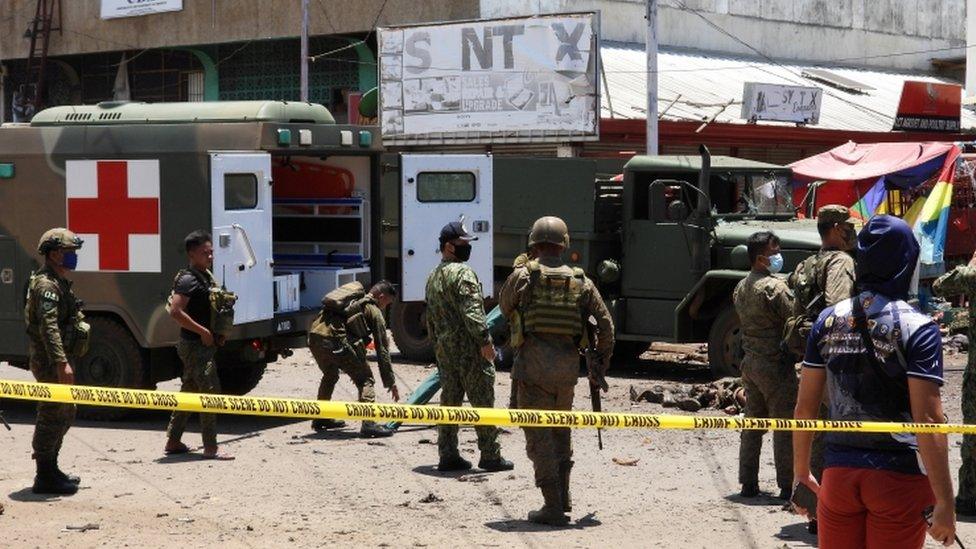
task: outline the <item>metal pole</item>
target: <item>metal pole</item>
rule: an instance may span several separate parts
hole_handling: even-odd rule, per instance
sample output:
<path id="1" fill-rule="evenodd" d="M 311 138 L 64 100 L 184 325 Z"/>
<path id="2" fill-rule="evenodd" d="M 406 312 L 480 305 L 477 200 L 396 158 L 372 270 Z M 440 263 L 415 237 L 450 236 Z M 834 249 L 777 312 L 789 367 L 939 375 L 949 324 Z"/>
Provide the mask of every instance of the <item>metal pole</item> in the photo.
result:
<path id="1" fill-rule="evenodd" d="M 657 9 L 657 0 L 646 0 L 646 17 L 647 23 L 646 42 L 647 86 L 646 155 L 657 155 L 659 150 L 658 141 L 658 100 L 657 96 L 658 88 L 658 69 L 657 60 L 658 56 Z"/>
<path id="2" fill-rule="evenodd" d="M 300 98 L 301 102 L 308 102 L 309 98 L 308 89 L 308 62 L 309 58 L 308 43 L 309 9 L 309 0 L 302 0 L 302 16 L 301 39 Z"/>

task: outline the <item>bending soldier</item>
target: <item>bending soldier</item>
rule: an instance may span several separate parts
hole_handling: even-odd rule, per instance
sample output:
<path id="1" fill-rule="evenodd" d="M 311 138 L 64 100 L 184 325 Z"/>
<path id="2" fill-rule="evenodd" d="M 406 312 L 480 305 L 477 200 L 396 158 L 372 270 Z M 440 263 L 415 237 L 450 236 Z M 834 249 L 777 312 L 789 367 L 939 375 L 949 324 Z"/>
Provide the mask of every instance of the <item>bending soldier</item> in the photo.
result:
<path id="1" fill-rule="evenodd" d="M 494 406 L 494 348 L 486 324 L 481 285 L 476 274 L 466 263 L 471 253 L 471 241 L 478 238 L 469 234 L 461 222 L 452 222 L 442 228 L 439 239 L 442 261 L 429 275 L 426 286 L 427 320 L 428 331 L 435 346 L 435 354 L 442 387 L 441 406 L 460 406 L 466 393 L 472 406 L 489 408 Z M 497 439 L 499 430 L 496 426 L 475 426 L 480 455 L 479 468 L 489 471 L 513 470 L 514 464 L 502 457 Z M 460 456 L 458 449 L 458 425 L 439 425 L 438 430 L 439 471 L 454 471 L 471 469 L 472 464 Z"/>
<path id="2" fill-rule="evenodd" d="M 778 237 L 767 231 L 752 234 L 747 241 L 748 254 L 752 267 L 748 276 L 738 283 L 733 293 L 734 306 L 741 322 L 742 346 L 745 353 L 741 368 L 741 378 L 746 394 L 745 417 L 792 418 L 797 396 L 798 382 L 794 363 L 781 349 L 782 334 L 793 307 L 793 295 L 785 281 L 773 275 L 781 270 L 783 261 Z M 757 430 L 742 430 L 740 443 L 739 476 L 742 497 L 752 498 L 759 495 L 758 477 L 763 431 Z M 779 497 L 789 500 L 792 489 L 792 439 L 789 431 L 778 431 L 773 434 L 777 484 L 780 489 Z"/>
<path id="3" fill-rule="evenodd" d="M 571 410 L 580 366 L 580 350 L 587 348 L 588 338 L 596 336 L 596 347 L 601 359 L 597 371 L 590 372 L 590 376 L 601 378 L 610 362 L 614 341 L 612 319 L 598 291 L 581 269 L 568 266 L 560 258 L 569 243 L 568 227 L 560 218 L 548 216 L 535 221 L 530 237 L 531 259 L 515 269 L 506 281 L 500 293 L 500 305 L 512 328 L 512 345 L 517 349 L 511 378 L 517 386 L 518 407 L 528 409 Z M 565 525 L 570 520 L 564 513 L 572 509 L 569 486 L 573 466 L 570 428 L 525 428 L 526 451 L 534 466 L 535 482 L 542 492 L 544 504 L 541 509 L 529 513 L 529 521 L 553 525 Z M 591 316 L 597 321 L 597 334 L 588 334 L 586 327 Z"/>
<path id="4" fill-rule="evenodd" d="M 74 384 L 75 380 L 72 364 L 87 351 L 89 328 L 80 310 L 80 303 L 75 297 L 67 275 L 77 267 L 78 259 L 77 252 L 84 242 L 76 235 L 65 228 L 56 228 L 43 233 L 37 249 L 44 258 L 45 265 L 31 276 L 26 297 L 25 316 L 29 341 L 29 367 L 37 382 Z M 76 405 L 51 402 L 39 402 L 35 430 L 32 443 L 37 475 L 32 488 L 34 493 L 71 495 L 77 492 L 80 478 L 62 472 L 58 465 L 58 458 L 64 438 L 72 423 L 76 412 Z"/>
<path id="5" fill-rule="evenodd" d="M 366 358 L 366 347 L 371 335 L 375 346 L 381 379 L 385 388 L 391 392 L 394 401 L 399 401 L 399 394 L 392 369 L 386 325 L 382 312 L 394 301 L 396 293 L 392 284 L 385 280 L 377 283 L 367 293 L 360 282 L 350 282 L 328 293 L 322 300 L 323 308 L 310 327 L 308 339 L 309 347 L 323 375 L 320 383 L 317 399 L 330 401 L 341 370 L 346 373 L 358 388 L 358 402 L 375 402 L 375 380 Z M 393 435 L 394 430 L 371 421 L 362 421 L 361 434 L 365 437 L 387 437 Z M 345 422 L 332 419 L 317 419 L 312 421 L 312 427 L 317 430 L 344 426 Z"/>

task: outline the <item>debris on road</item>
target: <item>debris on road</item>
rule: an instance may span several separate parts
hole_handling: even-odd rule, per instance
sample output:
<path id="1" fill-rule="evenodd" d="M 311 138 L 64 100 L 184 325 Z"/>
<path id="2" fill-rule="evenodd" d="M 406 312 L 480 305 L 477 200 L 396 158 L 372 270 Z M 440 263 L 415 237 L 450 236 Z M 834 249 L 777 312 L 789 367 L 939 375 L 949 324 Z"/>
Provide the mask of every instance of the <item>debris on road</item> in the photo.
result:
<path id="1" fill-rule="evenodd" d="M 457 477 L 457 480 L 461 482 L 470 482 L 475 483 L 485 482 L 489 479 L 486 474 L 468 474 Z"/>
<path id="2" fill-rule="evenodd" d="M 741 412 L 745 404 L 745 394 L 740 378 L 725 378 L 711 383 L 693 385 L 686 390 L 678 389 L 669 389 L 657 384 L 649 389 L 640 390 L 634 386 L 630 385 L 630 399 L 632 403 L 644 401 L 661 405 L 666 408 L 675 407 L 688 412 L 696 412 L 704 408 L 719 409 L 730 415 L 735 415 Z"/>
<path id="3" fill-rule="evenodd" d="M 420 500 L 420 503 L 430 503 L 441 502 L 444 500 L 433 493 L 429 493 L 429 494 Z"/>
<path id="4" fill-rule="evenodd" d="M 93 523 L 87 523 L 83 525 L 66 525 L 62 531 L 71 531 L 86 532 L 90 530 L 99 530 L 100 527 L 99 524 Z"/>
<path id="5" fill-rule="evenodd" d="M 615 457 L 611 459 L 614 463 L 623 466 L 636 466 L 640 460 L 640 458 L 623 458 Z"/>

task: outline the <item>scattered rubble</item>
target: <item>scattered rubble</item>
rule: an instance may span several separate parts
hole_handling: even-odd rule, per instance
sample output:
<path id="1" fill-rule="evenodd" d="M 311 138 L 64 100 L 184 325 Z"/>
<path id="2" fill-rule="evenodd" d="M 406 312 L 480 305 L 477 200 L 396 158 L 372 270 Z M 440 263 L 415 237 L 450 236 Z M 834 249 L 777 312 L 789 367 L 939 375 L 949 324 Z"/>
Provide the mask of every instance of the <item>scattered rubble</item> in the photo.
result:
<path id="1" fill-rule="evenodd" d="M 719 409 L 730 415 L 735 415 L 741 412 L 745 404 L 745 395 L 740 378 L 724 378 L 715 382 L 704 384 L 693 385 L 686 390 L 668 389 L 658 384 L 648 389 L 640 390 L 634 386 L 630 385 L 630 400 L 634 403 L 644 401 L 661 405 L 666 408 L 675 407 L 688 412 L 696 412 L 704 408 Z"/>

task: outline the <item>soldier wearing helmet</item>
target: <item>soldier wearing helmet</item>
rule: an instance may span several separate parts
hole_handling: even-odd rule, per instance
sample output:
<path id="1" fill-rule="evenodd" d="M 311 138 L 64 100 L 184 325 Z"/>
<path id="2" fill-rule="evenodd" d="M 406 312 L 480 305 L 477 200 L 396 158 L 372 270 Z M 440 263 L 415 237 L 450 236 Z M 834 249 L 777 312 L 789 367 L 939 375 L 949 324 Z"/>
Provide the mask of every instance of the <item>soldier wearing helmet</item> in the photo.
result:
<path id="1" fill-rule="evenodd" d="M 74 384 L 72 363 L 86 351 L 88 328 L 67 276 L 78 264 L 77 250 L 82 247 L 82 240 L 73 232 L 64 228 L 54 228 L 42 234 L 38 246 L 38 253 L 44 257 L 44 267 L 31 275 L 26 296 L 25 317 L 29 342 L 29 367 L 37 382 Z M 78 477 L 66 474 L 59 469 L 57 461 L 64 437 L 75 416 L 75 405 L 51 402 L 39 402 L 35 430 L 32 443 L 37 472 L 33 486 L 33 493 L 70 495 L 77 492 L 80 481 Z"/>
<path id="2" fill-rule="evenodd" d="M 535 222 L 529 237 L 530 259 L 513 271 L 502 288 L 499 300 L 502 311 L 512 325 L 512 345 L 517 349 L 511 378 L 517 387 L 518 408 L 530 409 L 571 410 L 580 364 L 580 351 L 593 342 L 601 360 L 591 375 L 594 381 L 601 377 L 609 365 L 614 342 L 614 330 L 611 317 L 596 287 L 580 268 L 566 265 L 561 257 L 569 244 L 568 228 L 561 218 L 546 215 Z M 553 525 L 566 525 L 569 519 L 565 512 L 572 510 L 569 487 L 572 465 L 571 433 L 569 428 L 526 428 L 526 452 L 534 466 L 535 482 L 542 492 L 544 504 L 540 510 L 529 512 L 529 521 Z M 597 330 L 590 329 L 592 317 L 596 322 Z"/>

